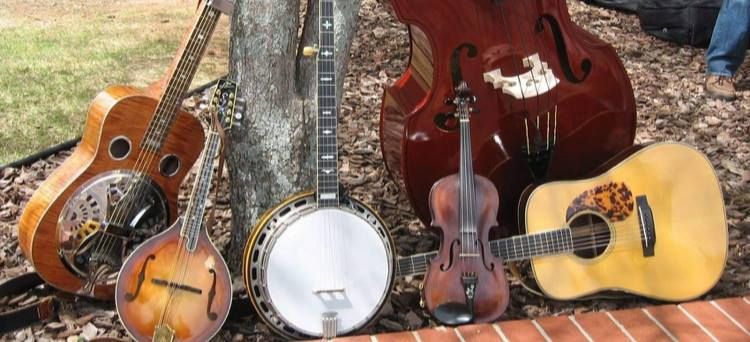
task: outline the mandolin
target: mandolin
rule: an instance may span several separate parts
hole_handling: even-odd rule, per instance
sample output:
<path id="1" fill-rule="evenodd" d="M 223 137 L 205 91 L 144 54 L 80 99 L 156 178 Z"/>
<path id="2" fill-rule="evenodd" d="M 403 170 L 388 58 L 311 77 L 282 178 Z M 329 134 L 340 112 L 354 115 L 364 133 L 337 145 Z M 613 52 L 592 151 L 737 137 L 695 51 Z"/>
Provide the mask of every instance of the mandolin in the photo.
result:
<path id="1" fill-rule="evenodd" d="M 499 201 L 498 193 L 493 183 L 483 176 L 474 173 L 471 140 L 470 107 L 477 99 L 463 80 L 456 89 L 453 104 L 457 107 L 454 116 L 458 118 L 461 138 L 459 172 L 441 179 L 433 185 L 430 195 L 431 226 L 441 234 L 440 249 L 427 270 L 423 285 L 424 303 L 432 315 L 441 322 L 448 325 L 456 325 L 474 322 L 487 322 L 495 320 L 505 311 L 509 300 L 509 290 L 502 260 L 490 253 L 488 246 L 490 229 L 498 225 L 496 220 Z"/>
<path id="2" fill-rule="evenodd" d="M 334 0 L 320 0 L 319 48 L 305 48 L 307 55 L 317 54 L 318 127 L 317 132 L 317 189 L 290 197 L 264 214 L 254 228 L 245 246 L 243 262 L 243 276 L 247 292 L 260 318 L 277 333 L 289 339 L 331 338 L 361 329 L 374 319 L 390 294 L 393 281 L 394 248 L 389 231 L 379 216 L 369 207 L 357 200 L 341 194 L 338 176 L 337 123 L 334 8 Z"/>
<path id="3" fill-rule="evenodd" d="M 236 87 L 234 83 L 223 80 L 218 83 L 212 101 L 214 124 L 210 126 L 202 157 L 186 211 L 170 228 L 139 245 L 124 263 L 116 283 L 115 300 L 119 317 L 131 337 L 138 341 L 207 341 L 219 331 L 228 315 L 232 299 L 231 277 L 225 261 L 212 243 L 204 226 L 203 219 L 213 173 L 213 160 L 220 151 L 222 131 L 230 129 L 242 116 L 241 111 L 235 111 Z"/>
<path id="4" fill-rule="evenodd" d="M 74 152 L 36 191 L 23 211 L 19 224 L 19 243 L 24 253 L 44 281 L 59 289 L 84 296 L 111 300 L 117 275 L 123 260 L 135 246 L 173 223 L 177 216 L 177 195 L 180 185 L 200 153 L 204 139 L 202 126 L 197 119 L 179 108 L 221 14 L 216 6 L 224 1 L 207 0 L 199 8 L 197 17 L 163 80 L 146 89 L 140 89 L 124 86 L 111 86 L 97 96 L 90 107 L 81 143 Z"/>
<path id="5" fill-rule="evenodd" d="M 476 116 L 471 142 L 475 152 L 475 170 L 492 181 L 499 190 L 501 202 L 498 219 L 503 234 L 517 233 L 516 208 L 523 190 L 529 184 L 558 179 L 572 179 L 588 175 L 609 158 L 632 145 L 636 127 L 635 102 L 632 88 L 625 70 L 612 47 L 579 27 L 571 21 L 565 0 L 528 0 L 524 1 L 478 0 L 388 0 L 400 22 L 408 25 L 411 41 L 410 64 L 400 78 L 385 90 L 382 102 L 380 131 L 383 156 L 390 174 L 408 197 L 417 215 L 426 226 L 430 223 L 429 194 L 434 182 L 455 172 L 459 159 L 460 136 L 457 121 L 448 114 L 452 109 L 445 103 L 461 80 L 469 83 L 479 101 L 472 106 L 482 113 Z"/>
<path id="6" fill-rule="evenodd" d="M 695 149 L 679 143 L 660 143 L 646 146 L 631 154 L 599 176 L 583 180 L 551 182 L 534 188 L 519 208 L 528 234 L 489 242 L 491 253 L 507 261 L 531 260 L 534 275 L 541 290 L 549 297 L 561 300 L 569 300 L 605 290 L 617 290 L 664 301 L 683 301 L 695 298 L 709 291 L 721 277 L 727 255 L 727 226 L 721 188 L 710 161 Z M 424 274 L 437 252 L 430 252 L 399 258 L 396 263 L 396 277 Z"/>

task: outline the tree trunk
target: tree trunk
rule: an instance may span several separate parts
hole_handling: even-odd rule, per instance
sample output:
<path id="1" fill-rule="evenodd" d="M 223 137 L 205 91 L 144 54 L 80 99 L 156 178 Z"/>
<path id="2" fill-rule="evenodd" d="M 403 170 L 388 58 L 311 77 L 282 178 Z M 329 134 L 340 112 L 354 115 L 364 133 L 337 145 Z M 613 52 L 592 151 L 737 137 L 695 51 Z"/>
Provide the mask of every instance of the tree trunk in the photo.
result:
<path id="1" fill-rule="evenodd" d="M 230 78 L 239 83 L 240 94 L 247 102 L 245 119 L 240 126 L 231 132 L 227 149 L 227 162 L 231 184 L 232 234 L 228 260 L 231 270 L 237 275 L 241 272 L 242 254 L 249 231 L 263 212 L 290 196 L 301 191 L 313 189 L 316 143 L 316 58 L 302 57 L 302 47 L 318 44 L 318 1 L 312 0 L 303 9 L 306 13 L 304 23 L 300 23 L 301 0 L 237 0 L 231 27 L 230 56 Z M 340 0 L 335 2 L 338 87 L 337 94 L 340 102 L 352 39 L 356 32 L 360 0 Z"/>

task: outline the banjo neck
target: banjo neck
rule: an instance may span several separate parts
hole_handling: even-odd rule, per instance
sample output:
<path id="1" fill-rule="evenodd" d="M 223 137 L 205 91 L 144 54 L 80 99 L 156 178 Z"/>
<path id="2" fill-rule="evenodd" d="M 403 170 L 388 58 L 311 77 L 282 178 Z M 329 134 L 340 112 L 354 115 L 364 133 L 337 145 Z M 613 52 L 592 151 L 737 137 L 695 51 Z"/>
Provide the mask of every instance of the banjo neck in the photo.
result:
<path id="1" fill-rule="evenodd" d="M 317 203 L 319 208 L 336 207 L 340 204 L 339 193 L 338 166 L 337 123 L 337 103 L 335 45 L 334 5 L 333 0 L 320 0 L 319 31 L 319 46 L 317 50 L 317 98 L 318 114 L 317 141 Z"/>

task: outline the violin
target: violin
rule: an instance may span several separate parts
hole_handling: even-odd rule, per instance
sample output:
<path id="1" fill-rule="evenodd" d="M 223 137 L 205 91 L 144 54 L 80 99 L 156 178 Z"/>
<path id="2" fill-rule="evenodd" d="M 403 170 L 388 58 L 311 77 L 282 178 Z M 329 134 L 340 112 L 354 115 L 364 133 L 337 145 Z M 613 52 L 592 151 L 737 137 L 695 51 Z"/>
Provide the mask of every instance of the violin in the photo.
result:
<path id="1" fill-rule="evenodd" d="M 418 217 L 427 225 L 431 217 L 428 202 L 430 189 L 436 181 L 457 171 L 460 136 L 455 118 L 448 116 L 445 101 L 460 81 L 466 80 L 479 100 L 472 106 L 482 113 L 476 117 L 471 144 L 476 152 L 474 165 L 478 174 L 483 174 L 500 189 L 501 202 L 498 219 L 504 236 L 518 232 L 515 210 L 522 192 L 529 184 L 552 180 L 578 178 L 589 175 L 601 164 L 633 144 L 636 126 L 635 103 L 632 87 L 625 70 L 612 47 L 571 22 L 565 0 L 476 0 L 456 1 L 434 0 L 390 0 L 389 5 L 400 21 L 409 26 L 411 41 L 410 64 L 401 77 L 385 91 L 382 103 L 380 132 L 383 155 L 390 174 L 407 195 Z"/>
<path id="2" fill-rule="evenodd" d="M 432 217 L 432 227 L 440 232 L 442 237 L 440 250 L 429 266 L 424 281 L 424 303 L 431 314 L 445 325 L 457 325 L 472 322 L 487 322 L 495 320 L 506 310 L 509 300 L 509 290 L 502 259 L 492 255 L 489 246 L 489 231 L 495 226 L 499 202 L 499 196 L 494 184 L 485 177 L 473 173 L 469 114 L 473 111 L 469 106 L 476 101 L 466 83 L 462 81 L 456 89 L 456 96 L 451 102 L 456 105 L 460 131 L 460 163 L 459 172 L 445 177 L 436 182 L 430 192 L 429 200 Z"/>

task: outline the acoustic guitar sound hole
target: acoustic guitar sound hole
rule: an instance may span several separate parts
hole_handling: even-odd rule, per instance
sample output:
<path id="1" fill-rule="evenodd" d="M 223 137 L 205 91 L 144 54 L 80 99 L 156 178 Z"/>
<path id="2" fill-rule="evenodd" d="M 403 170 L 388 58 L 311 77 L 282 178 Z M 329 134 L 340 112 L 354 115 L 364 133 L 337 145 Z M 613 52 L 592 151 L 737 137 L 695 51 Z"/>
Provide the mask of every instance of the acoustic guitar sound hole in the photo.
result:
<path id="1" fill-rule="evenodd" d="M 574 246 L 574 254 L 585 259 L 593 259 L 603 254 L 611 242 L 611 231 L 607 222 L 601 217 L 594 214 L 589 213 L 575 216 L 571 221 L 569 225 L 571 229 Z"/>
<path id="2" fill-rule="evenodd" d="M 131 143 L 128 137 L 120 136 L 113 139 L 110 144 L 109 148 L 110 158 L 117 160 L 121 160 L 127 157 L 131 150 Z"/>
<path id="3" fill-rule="evenodd" d="M 159 168 L 161 174 L 166 177 L 171 177 L 178 173 L 179 169 L 180 169 L 181 163 L 177 156 L 171 154 L 163 157 L 161 160 Z"/>

